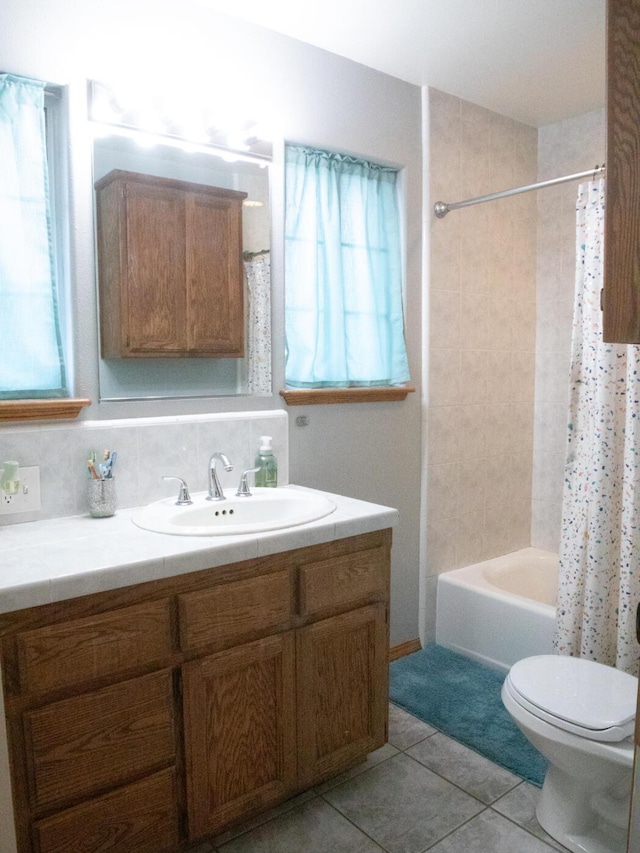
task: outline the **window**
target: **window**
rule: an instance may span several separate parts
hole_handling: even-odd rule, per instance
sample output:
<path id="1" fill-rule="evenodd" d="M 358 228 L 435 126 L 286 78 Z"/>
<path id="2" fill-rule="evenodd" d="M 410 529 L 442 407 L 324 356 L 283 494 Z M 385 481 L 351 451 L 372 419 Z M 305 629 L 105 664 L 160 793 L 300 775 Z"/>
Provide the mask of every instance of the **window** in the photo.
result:
<path id="1" fill-rule="evenodd" d="M 402 298 L 402 259 L 397 187 L 397 170 L 348 156 L 300 146 L 287 145 L 285 165 L 286 192 L 285 247 L 286 295 L 285 304 L 286 348 L 286 385 L 295 389 L 369 388 L 400 385 L 410 380 L 404 337 Z"/>
<path id="2" fill-rule="evenodd" d="M 3 331 L 0 337 L 0 400 L 14 400 L 67 397 L 67 385 L 58 309 L 57 266 L 47 155 L 53 135 L 47 136 L 45 113 L 45 83 L 2 73 L 0 77 L 0 315 L 3 319 Z"/>

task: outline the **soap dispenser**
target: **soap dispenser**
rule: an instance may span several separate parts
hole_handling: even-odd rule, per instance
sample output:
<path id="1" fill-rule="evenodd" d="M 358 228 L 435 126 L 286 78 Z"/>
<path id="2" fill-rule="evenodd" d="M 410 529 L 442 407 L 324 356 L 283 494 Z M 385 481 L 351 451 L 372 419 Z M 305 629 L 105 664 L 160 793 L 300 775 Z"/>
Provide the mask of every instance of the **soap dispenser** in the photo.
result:
<path id="1" fill-rule="evenodd" d="M 261 436 L 259 450 L 255 460 L 255 466 L 259 469 L 255 474 L 255 487 L 271 487 L 275 488 L 277 485 L 277 461 L 273 453 L 272 444 L 272 436 Z"/>

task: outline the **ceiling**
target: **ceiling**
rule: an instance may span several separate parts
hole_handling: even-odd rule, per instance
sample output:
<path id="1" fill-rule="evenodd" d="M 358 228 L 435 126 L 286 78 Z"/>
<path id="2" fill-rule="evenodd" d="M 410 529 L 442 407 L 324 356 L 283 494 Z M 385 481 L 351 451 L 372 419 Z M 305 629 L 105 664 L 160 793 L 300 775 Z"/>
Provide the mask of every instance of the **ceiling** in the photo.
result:
<path id="1" fill-rule="evenodd" d="M 605 90 L 605 0 L 323 0 L 322 4 L 294 0 L 198 0 L 205 6 L 262 26 L 332 52 L 414 84 L 434 87 L 530 125 L 541 126 L 603 106 Z"/>

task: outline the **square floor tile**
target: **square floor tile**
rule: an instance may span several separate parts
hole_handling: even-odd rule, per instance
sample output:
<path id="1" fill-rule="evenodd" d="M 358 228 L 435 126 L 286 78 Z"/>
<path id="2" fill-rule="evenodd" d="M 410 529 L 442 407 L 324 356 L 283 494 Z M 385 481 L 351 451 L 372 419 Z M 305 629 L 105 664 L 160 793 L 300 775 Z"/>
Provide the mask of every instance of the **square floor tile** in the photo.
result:
<path id="1" fill-rule="evenodd" d="M 494 803 L 491 807 L 538 837 L 555 849 L 561 851 L 568 849 L 550 837 L 540 825 L 536 817 L 535 811 L 541 790 L 526 782 L 522 782 L 521 784 Z"/>
<path id="2" fill-rule="evenodd" d="M 400 707 L 390 703 L 389 708 L 389 742 L 400 750 L 404 750 L 434 734 L 437 730 L 409 713 Z"/>
<path id="3" fill-rule="evenodd" d="M 381 853 L 381 848 L 322 799 L 316 798 L 229 842 L 218 847 L 219 853 L 338 853 Z"/>
<path id="4" fill-rule="evenodd" d="M 398 754 L 399 750 L 389 742 L 367 756 L 366 760 L 322 783 L 315 788 L 316 793 L 323 793 L 328 790 L 347 780 L 355 777 L 393 756 Z"/>
<path id="5" fill-rule="evenodd" d="M 212 838 L 211 842 L 217 849 L 227 842 L 252 829 L 263 824 L 312 799 L 316 796 L 315 792 L 311 790 L 302 793 L 287 800 L 282 803 L 230 828 L 230 829 Z"/>
<path id="6" fill-rule="evenodd" d="M 521 779 L 465 746 L 441 733 L 437 733 L 407 750 L 408 754 L 432 770 L 484 802 L 490 804 L 520 783 Z"/>
<path id="7" fill-rule="evenodd" d="M 522 828 L 517 826 L 490 809 L 483 812 L 434 846 L 428 853 L 550 853 L 554 849 Z"/>
<path id="8" fill-rule="evenodd" d="M 401 753 L 322 795 L 350 820 L 391 853 L 420 853 L 483 809 L 482 804 L 405 754 Z"/>

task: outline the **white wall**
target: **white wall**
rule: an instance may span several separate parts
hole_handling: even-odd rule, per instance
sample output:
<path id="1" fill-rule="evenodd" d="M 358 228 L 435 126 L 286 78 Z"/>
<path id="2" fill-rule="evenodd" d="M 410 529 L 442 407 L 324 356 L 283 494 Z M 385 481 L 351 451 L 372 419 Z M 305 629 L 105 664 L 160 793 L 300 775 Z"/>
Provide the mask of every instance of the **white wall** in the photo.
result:
<path id="1" fill-rule="evenodd" d="M 290 481 L 398 507 L 401 520 L 395 535 L 392 572 L 392 644 L 418 636 L 418 583 L 420 470 L 421 230 L 421 94 L 418 88 L 339 57 L 282 36 L 216 14 L 185 1 L 179 4 L 158 0 L 55 0 L 22 0 L 4 5 L 0 30 L 0 69 L 68 85 L 70 114 L 72 276 L 76 383 L 75 394 L 97 400 L 97 339 L 93 250 L 91 156 L 86 114 L 86 79 L 144 82 L 158 77 L 182 80 L 185 87 L 199 87 L 203 99 L 214 96 L 219 87 L 236 89 L 236 97 L 249 115 L 270 120 L 282 139 L 345 151 L 405 168 L 407 227 L 407 336 L 412 380 L 418 391 L 402 403 L 321 406 L 290 410 Z M 272 398 L 221 398 L 206 402 L 169 401 L 161 403 L 93 404 L 81 417 L 92 420 L 283 408 L 278 392 L 284 381 L 283 323 L 282 148 L 280 144 L 273 182 L 274 394 Z M 40 465 L 41 441 L 21 464 Z M 16 440 L 16 427 L 0 427 L 0 451 L 8 429 Z M 295 427 L 297 414 L 309 416 L 309 427 Z"/>

